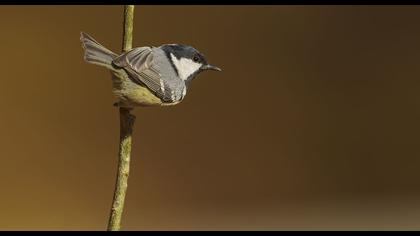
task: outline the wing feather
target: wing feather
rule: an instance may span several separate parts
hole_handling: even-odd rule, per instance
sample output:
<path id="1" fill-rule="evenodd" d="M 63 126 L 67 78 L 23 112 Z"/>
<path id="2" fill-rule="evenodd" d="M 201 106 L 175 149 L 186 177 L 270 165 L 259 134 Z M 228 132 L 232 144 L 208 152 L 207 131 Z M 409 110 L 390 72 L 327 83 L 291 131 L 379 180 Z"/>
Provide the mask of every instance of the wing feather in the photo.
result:
<path id="1" fill-rule="evenodd" d="M 169 102 L 173 101 L 171 94 L 172 94 L 172 90 L 164 80 L 162 80 L 161 76 L 153 67 L 151 62 L 153 59 L 153 55 L 151 47 L 138 47 L 140 48 L 135 48 L 128 52 L 114 59 L 113 63 L 117 66 L 123 68 L 128 72 L 130 79 L 137 84 L 144 85 L 148 88 L 157 96 L 164 101 Z"/>

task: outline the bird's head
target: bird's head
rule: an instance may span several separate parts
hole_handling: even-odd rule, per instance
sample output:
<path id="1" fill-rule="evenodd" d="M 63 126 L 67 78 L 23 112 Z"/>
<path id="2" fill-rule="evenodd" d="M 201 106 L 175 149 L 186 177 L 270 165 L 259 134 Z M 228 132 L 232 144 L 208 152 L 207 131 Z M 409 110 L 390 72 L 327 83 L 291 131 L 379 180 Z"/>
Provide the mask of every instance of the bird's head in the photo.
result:
<path id="1" fill-rule="evenodd" d="M 164 51 L 179 77 L 185 81 L 189 82 L 199 73 L 206 70 L 210 70 L 221 71 L 221 69 L 215 66 L 209 64 L 203 54 L 191 46 L 179 44 L 166 44 L 159 47 Z"/>

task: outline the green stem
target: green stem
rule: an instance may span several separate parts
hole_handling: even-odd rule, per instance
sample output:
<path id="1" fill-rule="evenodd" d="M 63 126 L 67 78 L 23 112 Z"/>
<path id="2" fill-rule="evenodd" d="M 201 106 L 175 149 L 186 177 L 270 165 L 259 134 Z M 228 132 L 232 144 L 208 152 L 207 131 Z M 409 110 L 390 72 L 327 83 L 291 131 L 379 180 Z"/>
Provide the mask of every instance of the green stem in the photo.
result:
<path id="1" fill-rule="evenodd" d="M 118 171 L 112 206 L 108 226 L 108 231 L 116 231 L 120 230 L 121 224 L 121 220 L 128 183 L 130 158 L 131 153 L 132 135 L 134 125 L 136 117 L 130 113 L 131 109 L 122 107 L 119 108 L 120 120 L 120 141 L 119 150 Z M 124 18 L 123 41 L 123 52 L 129 51 L 132 47 L 132 41 L 134 10 L 134 5 L 125 5 L 124 10 Z"/>
<path id="2" fill-rule="evenodd" d="M 122 46 L 123 53 L 132 49 L 133 27 L 134 11 L 134 5 L 126 5 L 124 8 L 124 23 L 123 42 L 123 48 Z"/>

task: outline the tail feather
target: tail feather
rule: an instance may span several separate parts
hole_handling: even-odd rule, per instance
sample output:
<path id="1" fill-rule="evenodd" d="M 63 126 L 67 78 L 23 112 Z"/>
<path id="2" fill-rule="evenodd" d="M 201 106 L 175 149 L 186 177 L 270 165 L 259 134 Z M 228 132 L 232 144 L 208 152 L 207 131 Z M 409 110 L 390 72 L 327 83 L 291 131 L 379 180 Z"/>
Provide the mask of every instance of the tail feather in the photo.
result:
<path id="1" fill-rule="evenodd" d="M 82 47 L 84 48 L 84 60 L 87 62 L 110 68 L 112 68 L 111 64 L 114 58 L 116 58 L 118 55 L 104 47 L 93 38 L 89 35 L 81 31 L 81 35 L 80 39 L 82 43 Z"/>

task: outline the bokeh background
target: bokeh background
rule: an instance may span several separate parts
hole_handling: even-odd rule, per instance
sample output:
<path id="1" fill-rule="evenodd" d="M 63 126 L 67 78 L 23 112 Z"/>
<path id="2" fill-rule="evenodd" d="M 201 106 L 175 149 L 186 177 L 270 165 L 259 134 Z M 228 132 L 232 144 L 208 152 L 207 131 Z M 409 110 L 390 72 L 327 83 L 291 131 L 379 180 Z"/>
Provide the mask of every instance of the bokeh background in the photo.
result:
<path id="1" fill-rule="evenodd" d="M 137 109 L 130 178 L 123 222 L 123 230 L 213 230 L 420 229 L 420 6 L 137 6 L 135 12 L 134 46 L 174 43 L 190 44 L 205 54 L 210 62 L 221 67 L 223 72 L 204 72 L 193 83 L 185 100 L 175 107 Z M 115 183 L 119 132 L 118 114 L 112 93 L 109 73 L 105 69 L 83 62 L 79 31 L 87 32 L 113 51 L 121 51 L 123 6 L 0 6 L 1 51 L 0 120 L 0 199 L 1 205 L 0 230 L 105 230 L 107 222 Z"/>

